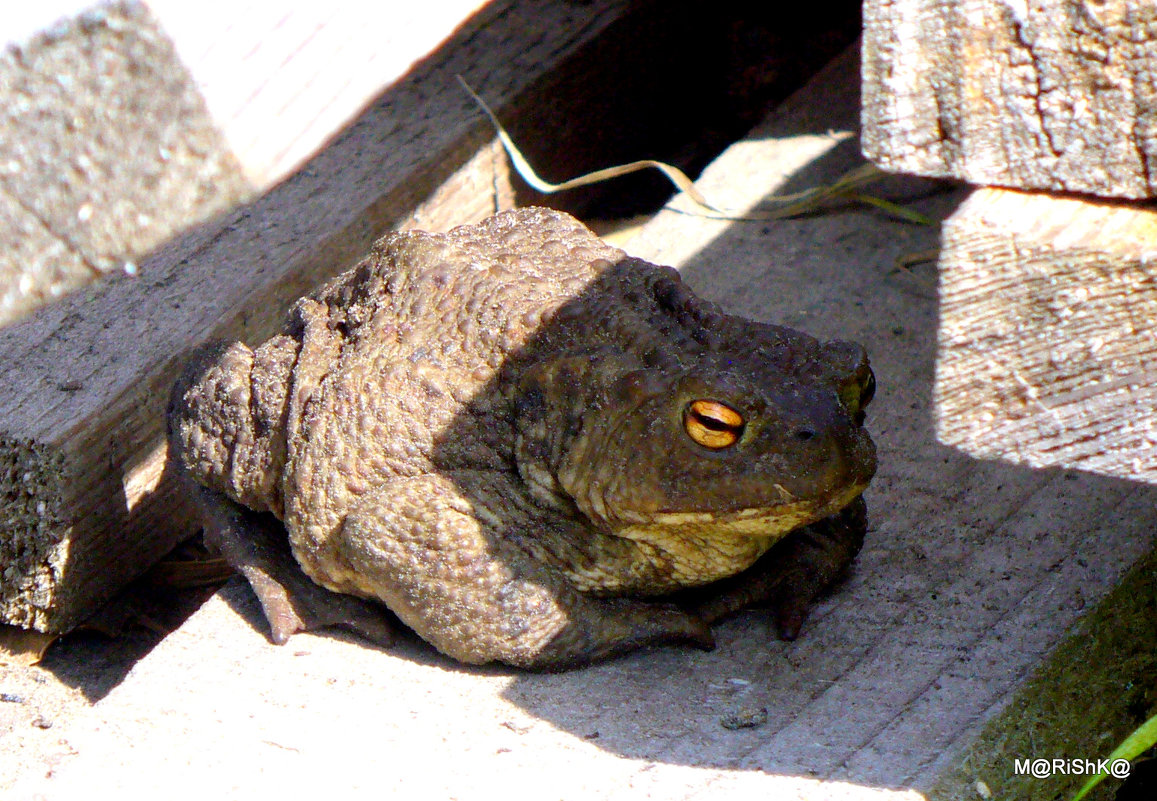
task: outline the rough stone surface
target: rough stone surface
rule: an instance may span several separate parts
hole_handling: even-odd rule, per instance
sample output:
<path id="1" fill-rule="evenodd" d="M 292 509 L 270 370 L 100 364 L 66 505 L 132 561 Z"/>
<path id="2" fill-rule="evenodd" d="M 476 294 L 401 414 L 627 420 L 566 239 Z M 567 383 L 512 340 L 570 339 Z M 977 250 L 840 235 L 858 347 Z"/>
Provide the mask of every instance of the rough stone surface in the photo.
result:
<path id="1" fill-rule="evenodd" d="M 135 270 L 136 261 L 177 232 L 246 198 L 252 190 L 211 119 L 192 77 L 176 55 L 170 41 L 140 2 L 121 2 L 92 8 L 0 53 L 0 234 L 20 245 L 0 253 L 0 323 L 8 322 L 51 299 L 109 273 Z"/>

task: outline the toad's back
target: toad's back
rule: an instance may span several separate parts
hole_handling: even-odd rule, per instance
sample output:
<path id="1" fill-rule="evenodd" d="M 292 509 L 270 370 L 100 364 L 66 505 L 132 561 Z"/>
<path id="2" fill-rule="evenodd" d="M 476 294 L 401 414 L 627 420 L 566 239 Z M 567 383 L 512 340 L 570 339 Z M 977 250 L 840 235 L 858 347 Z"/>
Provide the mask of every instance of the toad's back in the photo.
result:
<path id="1" fill-rule="evenodd" d="M 485 468 L 509 464 L 510 422 L 504 411 L 499 369 L 532 339 L 543 322 L 624 254 L 592 237 L 577 221 L 546 209 L 520 209 L 443 234 L 413 232 L 390 234 L 358 265 L 294 304 L 283 332 L 253 350 L 241 343 L 207 348 L 196 357 L 178 385 L 169 419 L 184 422 L 172 433 L 185 468 L 194 479 L 256 510 L 269 510 L 285 520 L 284 498 L 304 489 L 313 498 L 355 495 L 378 476 L 424 474 L 438 466 Z M 318 458 L 329 465 L 322 483 L 315 474 Z M 452 423 L 457 429 L 452 441 L 440 437 Z M 474 414 L 475 425 L 461 425 Z"/>
<path id="2" fill-rule="evenodd" d="M 383 238 L 359 266 L 298 303 L 300 351 L 294 373 L 296 401 L 291 401 L 287 434 L 289 443 L 286 495 L 301 514 L 315 515 L 323 508 L 335 524 L 349 502 L 374 485 L 393 476 L 418 475 L 438 469 L 508 469 L 513 438 L 500 367 L 506 377 L 515 372 L 523 350 L 540 351 L 546 343 L 532 341 L 555 312 L 625 254 L 598 241 L 572 219 L 543 209 L 525 209 L 444 234 L 402 233 Z"/>

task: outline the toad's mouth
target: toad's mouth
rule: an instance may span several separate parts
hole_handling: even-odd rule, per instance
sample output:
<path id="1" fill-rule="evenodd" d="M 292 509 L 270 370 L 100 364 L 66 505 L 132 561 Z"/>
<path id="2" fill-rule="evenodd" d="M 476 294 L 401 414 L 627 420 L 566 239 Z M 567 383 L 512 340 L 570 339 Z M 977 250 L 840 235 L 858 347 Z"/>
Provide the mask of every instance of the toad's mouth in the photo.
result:
<path id="1" fill-rule="evenodd" d="M 647 520 L 628 525 L 614 532 L 618 536 L 634 541 L 662 567 L 664 574 L 661 590 L 665 591 L 706 584 L 735 574 L 750 567 L 773 546 L 794 530 L 832 515 L 854 500 L 867 484 L 848 488 L 828 500 L 798 500 L 768 507 L 746 508 L 726 512 L 672 511 L 654 513 Z M 656 590 L 654 577 L 649 590 Z"/>
<path id="2" fill-rule="evenodd" d="M 861 494 L 868 487 L 866 483 L 850 485 L 828 499 L 797 499 L 780 485 L 774 485 L 783 502 L 761 507 L 747 507 L 734 510 L 714 511 L 675 510 L 654 512 L 647 520 L 629 524 L 616 534 L 632 539 L 650 540 L 660 531 L 671 533 L 727 534 L 752 537 L 757 540 L 771 540 L 770 544 L 795 529 L 837 513 Z"/>

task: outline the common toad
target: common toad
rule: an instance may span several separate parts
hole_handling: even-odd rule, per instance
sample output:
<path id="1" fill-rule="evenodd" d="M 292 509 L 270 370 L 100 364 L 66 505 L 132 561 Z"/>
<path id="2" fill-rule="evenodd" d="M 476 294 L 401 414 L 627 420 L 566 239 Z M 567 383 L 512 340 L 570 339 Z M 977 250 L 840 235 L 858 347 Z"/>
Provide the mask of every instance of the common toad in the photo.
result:
<path id="1" fill-rule="evenodd" d="M 502 662 L 532 668 L 565 668 L 654 643 L 712 644 L 710 622 L 753 602 L 773 602 L 783 634 L 795 636 L 808 603 L 840 574 L 859 549 L 866 524 L 861 494 L 875 471 L 875 448 L 862 423 L 875 383 L 863 348 L 729 315 L 694 295 L 674 270 L 635 259 L 605 244 L 567 214 L 527 207 L 443 234 L 395 233 L 380 240 L 362 263 L 295 304 L 283 332 L 254 349 L 239 343 L 202 350 L 174 389 L 169 415 L 171 452 L 185 472 L 215 495 L 282 520 L 295 560 L 317 586 L 383 603 L 409 627 L 446 654 L 467 663 Z M 246 550 L 240 513 L 216 517 L 224 549 L 254 583 L 279 641 L 309 620 L 261 551 Z M 361 631 L 385 640 L 387 630 L 360 624 Z"/>

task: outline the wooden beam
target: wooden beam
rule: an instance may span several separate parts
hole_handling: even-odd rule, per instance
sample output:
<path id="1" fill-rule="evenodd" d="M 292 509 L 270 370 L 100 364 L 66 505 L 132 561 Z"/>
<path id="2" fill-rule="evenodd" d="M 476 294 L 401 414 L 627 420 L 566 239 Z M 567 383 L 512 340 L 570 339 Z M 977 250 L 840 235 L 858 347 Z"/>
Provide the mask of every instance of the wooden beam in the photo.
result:
<path id="1" fill-rule="evenodd" d="M 208 113 L 191 74 L 179 60 L 168 37 L 140 3 L 119 3 L 83 8 L 57 22 L 48 17 L 18 18 L 15 30 L 29 38 L 11 43 L 0 55 L 0 234 L 7 246 L 0 252 L 0 324 L 16 319 L 40 305 L 99 278 L 135 268 L 137 261 L 180 229 L 221 212 L 253 194 L 254 189 Z M 32 24 L 45 24 L 37 34 L 27 30 Z"/>
<path id="2" fill-rule="evenodd" d="M 974 193 L 944 224 L 940 277 L 940 325 L 934 396 L 938 438 L 975 456 L 1034 466 L 1063 466 L 1153 483 L 1157 481 L 1157 297 L 1157 211 L 1139 206 L 982 188 Z"/>
<path id="3" fill-rule="evenodd" d="M 1014 188 L 1069 191 L 1125 198 L 1152 197 L 1157 187 L 1157 6 L 1145 0 L 1002 2 L 995 0 L 869 0 L 865 3 L 863 139 L 864 154 L 885 169 Z"/>
<path id="4" fill-rule="evenodd" d="M 133 270 L 140 259 L 178 232 L 265 191 L 289 175 L 383 91 L 401 78 L 485 4 L 484 0 L 440 0 L 409 9 L 393 4 L 224 2 L 190 4 L 179 0 L 103 3 L 88 0 L 61 0 L 16 11 L 0 61 L 0 237 L 19 246 L 0 252 L 0 325 L 66 293 L 122 269 Z"/>

